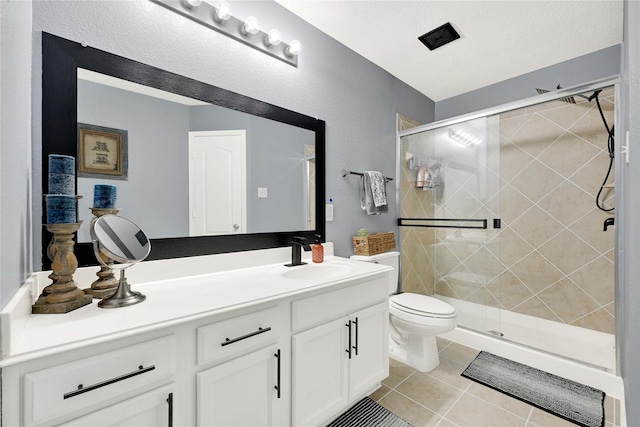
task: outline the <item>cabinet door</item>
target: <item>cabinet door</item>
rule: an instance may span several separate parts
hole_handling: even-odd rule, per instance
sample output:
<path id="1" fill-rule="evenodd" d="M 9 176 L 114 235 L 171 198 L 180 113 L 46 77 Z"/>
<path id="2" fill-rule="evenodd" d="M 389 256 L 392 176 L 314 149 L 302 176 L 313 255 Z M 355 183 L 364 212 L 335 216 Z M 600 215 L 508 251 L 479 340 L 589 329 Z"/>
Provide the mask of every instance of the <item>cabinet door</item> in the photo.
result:
<path id="1" fill-rule="evenodd" d="M 144 427 L 173 426 L 173 390 L 171 386 L 158 389 L 127 400 L 61 425 L 67 427 L 83 427 L 90 426 L 94 427 L 111 426 L 129 426 Z"/>
<path id="2" fill-rule="evenodd" d="M 389 371 L 388 356 L 388 324 L 389 320 L 388 309 L 388 303 L 384 302 L 365 309 L 350 315 L 352 339 L 352 356 L 349 360 L 349 399 L 351 400 L 367 392 L 379 382 L 388 376 Z"/>
<path id="3" fill-rule="evenodd" d="M 277 371 L 284 369 L 282 359 L 285 355 L 281 353 L 276 345 L 255 351 L 197 374 L 197 422 L 199 426 L 240 426 L 245 427 L 252 426 L 261 427 L 278 425 L 285 403 L 283 397 L 278 398 L 278 379 L 281 373 Z"/>
<path id="4" fill-rule="evenodd" d="M 347 380 L 346 373 L 348 356 L 347 349 L 347 324 L 349 320 L 345 317 L 335 321 L 324 324 L 293 336 L 292 341 L 292 425 L 297 426 L 308 426 L 317 425 L 327 417 L 344 407 L 348 403 Z"/>

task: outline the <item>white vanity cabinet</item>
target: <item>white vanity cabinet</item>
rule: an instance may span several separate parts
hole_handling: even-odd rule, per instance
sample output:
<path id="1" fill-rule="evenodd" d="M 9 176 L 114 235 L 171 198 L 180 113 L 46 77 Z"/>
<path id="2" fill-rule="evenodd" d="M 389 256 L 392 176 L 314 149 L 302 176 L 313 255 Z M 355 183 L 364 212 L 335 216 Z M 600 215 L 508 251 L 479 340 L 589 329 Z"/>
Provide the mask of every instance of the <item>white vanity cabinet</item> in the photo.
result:
<path id="1" fill-rule="evenodd" d="M 197 328 L 198 346 L 198 365 L 214 364 L 214 366 L 200 371 L 196 374 L 197 417 L 196 421 L 198 426 L 234 426 L 251 427 L 282 426 L 290 424 L 290 393 L 289 386 L 290 376 L 289 313 L 287 304 L 281 304 Z"/>
<path id="2" fill-rule="evenodd" d="M 131 425 L 132 420 L 150 420 L 160 426 L 171 425 L 173 384 L 176 373 L 176 336 L 172 334 L 156 338 L 142 337 L 136 342 L 124 345 L 120 342 L 111 346 L 98 346 L 83 348 L 57 356 L 45 357 L 21 364 L 11 366 L 3 369 L 3 394 L 12 393 L 7 402 L 3 397 L 3 425 L 45 426 L 64 425 Z"/>
<path id="3" fill-rule="evenodd" d="M 173 403 L 174 395 L 174 387 L 170 386 L 160 388 L 143 394 L 76 419 L 59 425 L 62 427 L 103 427 L 112 426 L 133 427 L 172 427 L 174 424 Z"/>
<path id="4" fill-rule="evenodd" d="M 372 391 L 388 374 L 388 322 L 387 281 L 375 280 L 293 302 L 292 307 L 293 332 L 315 325 L 292 336 L 292 426 L 307 426 L 318 425 L 329 420 L 358 399 Z"/>

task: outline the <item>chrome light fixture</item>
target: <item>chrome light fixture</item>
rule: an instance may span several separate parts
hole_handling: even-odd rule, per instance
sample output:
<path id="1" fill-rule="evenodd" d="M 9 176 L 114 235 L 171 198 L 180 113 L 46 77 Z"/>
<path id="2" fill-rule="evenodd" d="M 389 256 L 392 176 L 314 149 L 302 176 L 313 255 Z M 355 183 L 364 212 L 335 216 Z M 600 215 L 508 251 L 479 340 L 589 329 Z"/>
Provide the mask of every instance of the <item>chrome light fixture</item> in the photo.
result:
<path id="1" fill-rule="evenodd" d="M 298 59 L 302 44 L 297 40 L 293 40 L 290 44 L 282 43 L 281 32 L 275 28 L 267 33 L 261 31 L 259 22 L 256 17 L 250 16 L 243 21 L 232 16 L 229 4 L 224 0 L 211 4 L 202 0 L 151 0 L 179 14 L 189 18 L 200 24 L 208 27 L 256 49 L 296 67 L 298 66 Z"/>
<path id="2" fill-rule="evenodd" d="M 468 147 L 473 147 L 480 144 L 483 140 L 469 132 L 463 130 L 459 130 L 449 129 L 449 138 L 454 141 Z"/>

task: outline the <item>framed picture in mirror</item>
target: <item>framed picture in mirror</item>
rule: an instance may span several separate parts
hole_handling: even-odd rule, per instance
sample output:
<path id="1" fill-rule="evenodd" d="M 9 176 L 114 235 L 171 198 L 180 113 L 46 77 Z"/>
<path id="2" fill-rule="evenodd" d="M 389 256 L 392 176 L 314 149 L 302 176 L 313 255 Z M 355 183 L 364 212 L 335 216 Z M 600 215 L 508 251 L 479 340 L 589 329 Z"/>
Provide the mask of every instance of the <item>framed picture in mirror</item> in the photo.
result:
<path id="1" fill-rule="evenodd" d="M 78 123 L 78 177 L 110 179 L 127 180 L 128 172 L 128 134 L 127 130 L 123 130 L 82 123 Z"/>

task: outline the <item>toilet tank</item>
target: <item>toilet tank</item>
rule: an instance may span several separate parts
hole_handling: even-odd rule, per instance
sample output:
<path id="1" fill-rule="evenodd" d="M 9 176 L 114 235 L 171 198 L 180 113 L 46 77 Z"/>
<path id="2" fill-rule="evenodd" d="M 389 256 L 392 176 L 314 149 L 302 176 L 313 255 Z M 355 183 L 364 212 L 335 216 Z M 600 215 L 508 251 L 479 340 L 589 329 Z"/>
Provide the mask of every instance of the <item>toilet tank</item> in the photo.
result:
<path id="1" fill-rule="evenodd" d="M 396 251 L 393 251 L 369 256 L 357 255 L 352 255 L 349 259 L 360 261 L 376 263 L 389 266 L 393 268 L 394 272 L 389 275 L 389 295 L 394 294 L 398 291 L 399 268 L 399 257 L 400 253 Z"/>

